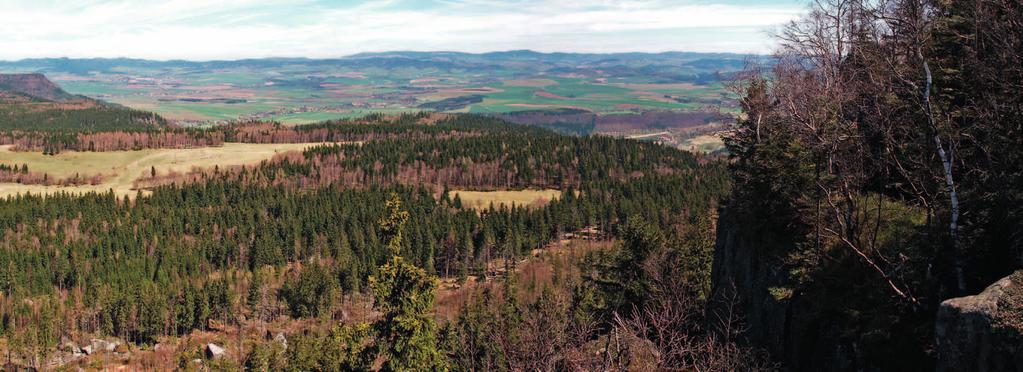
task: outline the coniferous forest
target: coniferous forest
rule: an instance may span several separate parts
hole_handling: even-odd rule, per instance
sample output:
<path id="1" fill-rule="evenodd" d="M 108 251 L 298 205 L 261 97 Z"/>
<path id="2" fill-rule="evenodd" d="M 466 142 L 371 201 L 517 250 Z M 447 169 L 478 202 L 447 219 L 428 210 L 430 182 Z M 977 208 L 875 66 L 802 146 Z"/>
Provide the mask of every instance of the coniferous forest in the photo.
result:
<path id="1" fill-rule="evenodd" d="M 370 115 L 301 125 L 243 119 L 212 125 L 179 126 L 154 114 L 69 95 L 40 74 L 8 74 L 0 96 L 0 144 L 5 155 L 35 163 L 0 163 L 0 184 L 42 192 L 12 193 L 0 200 L 0 348 L 5 370 L 366 371 L 908 371 L 1023 371 L 1023 5 L 1017 0 L 820 0 L 772 35 L 775 55 L 750 58 L 744 71 L 720 77 L 739 111 L 728 113 L 723 150 L 699 154 L 662 143 L 593 134 L 601 115 L 580 108 L 488 114 L 426 112 Z M 295 145 L 248 163 L 218 163 L 164 172 L 146 164 L 144 175 L 123 174 L 131 192 L 69 192 L 108 181 L 110 174 L 50 175 L 46 160 L 65 161 L 68 154 L 158 154 L 158 150 L 204 150 L 240 146 Z M 491 100 L 496 88 L 475 88 L 471 97 L 454 96 L 417 107 L 445 111 Z M 567 81 L 519 80 L 513 88 L 542 88 Z M 640 127 L 663 118 L 653 111 L 629 120 Z M 529 90 L 547 99 L 577 98 Z"/>
<path id="2" fill-rule="evenodd" d="M 286 351 L 259 339 L 242 341 L 233 358 L 215 360 L 225 368 L 320 370 L 391 368 L 402 370 L 429 364 L 438 369 L 549 369 L 573 366 L 680 365 L 711 362 L 673 337 L 655 345 L 640 344 L 635 348 L 664 354 L 664 359 L 632 361 L 623 347 L 603 362 L 579 354 L 621 332 L 620 327 L 641 327 L 646 318 L 621 319 L 649 301 L 670 309 L 677 301 L 698 310 L 708 301 L 713 221 L 717 204 L 728 192 L 730 183 L 724 163 L 655 144 L 605 137 L 575 137 L 479 116 L 451 116 L 431 124 L 419 124 L 423 114 L 390 119 L 377 117 L 288 129 L 288 133 L 310 133 L 335 140 L 362 139 L 360 144 L 318 146 L 248 167 L 215 168 L 174 177 L 142 179 L 148 191 L 129 198 L 108 194 L 19 196 L 1 202 L 0 223 L 6 233 L 1 254 L 2 332 L 14 357 L 40 366 L 71 338 L 112 337 L 140 351 L 175 337 L 306 318 L 318 324 L 294 333 Z M 532 256 L 535 249 L 555 245 L 583 229 L 606 247 L 571 262 L 556 281 L 518 283 L 515 265 Z M 448 190 L 510 190 L 547 187 L 561 189 L 561 196 L 543 205 L 495 205 L 473 209 Z M 689 316 L 662 327 L 691 327 L 685 336 L 701 335 L 699 348 L 734 347 L 714 363 L 767 364 L 766 358 L 745 359 L 738 346 Z M 477 284 L 451 319 L 437 324 L 432 299 L 439 277 Z M 496 328 L 516 337 L 469 352 L 460 345 L 488 339 Z M 372 314 L 355 323 L 350 308 L 372 303 Z M 547 341 L 548 327 L 558 327 L 565 335 Z M 348 352 L 344 359 L 321 348 Z M 680 269 L 683 277 L 663 277 Z M 536 350 L 541 340 L 555 343 Z M 223 136 L 236 141 L 240 131 Z"/>

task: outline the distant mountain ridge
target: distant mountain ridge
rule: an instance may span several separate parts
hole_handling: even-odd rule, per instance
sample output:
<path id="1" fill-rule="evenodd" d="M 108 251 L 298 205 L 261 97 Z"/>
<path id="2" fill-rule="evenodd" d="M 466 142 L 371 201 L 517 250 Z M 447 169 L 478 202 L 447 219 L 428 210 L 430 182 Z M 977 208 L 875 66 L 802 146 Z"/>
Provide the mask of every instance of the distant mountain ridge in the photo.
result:
<path id="1" fill-rule="evenodd" d="M 13 61 L 0 61 L 0 69 L 40 72 L 64 72 L 78 74 L 93 72 L 111 72 L 114 67 L 210 69 L 242 67 L 271 68 L 294 64 L 311 65 L 333 65 L 357 68 L 368 67 L 394 68 L 413 67 L 430 67 L 444 69 L 484 70 L 496 65 L 507 67 L 525 63 L 541 70 L 553 70 L 585 66 L 595 68 L 637 68 L 645 66 L 667 66 L 684 67 L 690 65 L 694 68 L 705 69 L 708 64 L 732 67 L 741 66 L 750 60 L 766 61 L 766 56 L 747 54 L 683 52 L 642 53 L 638 52 L 618 53 L 546 53 L 529 50 L 514 50 L 497 52 L 473 53 L 446 51 L 397 51 L 360 53 L 344 57 L 316 59 L 308 58 L 270 58 L 202 61 L 170 60 L 163 61 L 127 58 L 44 58 Z"/>

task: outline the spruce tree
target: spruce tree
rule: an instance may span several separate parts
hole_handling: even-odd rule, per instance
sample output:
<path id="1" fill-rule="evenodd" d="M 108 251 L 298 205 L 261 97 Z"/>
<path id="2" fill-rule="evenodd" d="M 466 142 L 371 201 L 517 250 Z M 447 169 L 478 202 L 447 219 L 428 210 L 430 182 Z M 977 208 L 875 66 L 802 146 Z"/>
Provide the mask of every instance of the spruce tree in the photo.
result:
<path id="1" fill-rule="evenodd" d="M 409 212 L 402 210 L 400 198 L 394 193 L 386 203 L 390 215 L 379 223 L 387 241 L 387 246 L 392 256 L 387 263 L 380 268 L 379 274 L 370 278 L 370 284 L 375 297 L 374 307 L 384 314 L 374 327 L 380 352 L 384 357 L 383 371 L 401 371 L 446 370 L 444 362 L 438 349 L 434 322 L 429 313 L 433 305 L 437 281 L 434 277 L 429 276 L 426 271 L 411 264 L 399 255 L 402 242 L 403 230 L 409 218 Z"/>

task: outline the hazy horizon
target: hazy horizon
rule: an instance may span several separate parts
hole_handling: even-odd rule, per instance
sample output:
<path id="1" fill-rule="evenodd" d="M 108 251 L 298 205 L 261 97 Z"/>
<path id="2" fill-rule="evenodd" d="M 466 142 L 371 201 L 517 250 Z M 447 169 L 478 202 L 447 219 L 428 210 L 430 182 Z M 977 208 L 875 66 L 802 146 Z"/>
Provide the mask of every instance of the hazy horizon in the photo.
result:
<path id="1" fill-rule="evenodd" d="M 519 50 L 572 53 L 687 52 L 766 54 L 773 46 L 768 32 L 801 14 L 804 0 L 632 0 L 628 1 L 454 0 L 413 1 L 405 0 L 347 0 L 335 1 L 229 0 L 212 3 L 188 0 L 167 0 L 141 3 L 121 0 L 13 1 L 0 16 L 0 60 L 9 61 L 36 58 L 119 58 L 202 61 L 272 58 L 339 58 L 361 53 L 400 51 L 448 51 L 472 53 Z"/>
<path id="2" fill-rule="evenodd" d="M 195 59 L 173 58 L 168 59 L 142 58 L 128 56 L 94 57 L 51 56 L 41 57 L 32 57 L 13 59 L 0 58 L 0 62 L 17 62 L 31 60 L 60 59 L 75 60 L 136 60 L 156 62 L 187 62 L 196 63 L 219 62 L 233 62 L 249 60 L 271 60 L 304 59 L 313 61 L 318 60 L 346 59 L 371 54 L 418 53 L 434 53 L 438 54 L 449 53 L 454 53 L 472 55 L 483 55 L 499 53 L 530 52 L 548 55 L 557 54 L 602 55 L 637 54 L 653 55 L 677 53 L 687 53 L 712 55 L 717 54 L 743 56 L 767 56 L 771 53 L 707 52 L 684 50 L 671 50 L 656 52 L 629 51 L 591 52 L 557 51 L 543 52 L 530 49 L 516 49 L 514 50 L 499 50 L 480 52 L 466 52 L 451 50 L 392 50 L 368 51 L 336 56 L 309 57 L 303 56 L 277 56 L 253 57 L 222 59 Z"/>

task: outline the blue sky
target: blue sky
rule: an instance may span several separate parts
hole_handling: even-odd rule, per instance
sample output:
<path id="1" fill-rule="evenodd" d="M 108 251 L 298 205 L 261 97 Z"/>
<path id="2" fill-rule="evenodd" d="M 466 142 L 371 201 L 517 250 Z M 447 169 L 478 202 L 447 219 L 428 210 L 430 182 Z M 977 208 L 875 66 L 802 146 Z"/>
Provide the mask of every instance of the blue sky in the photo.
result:
<path id="1" fill-rule="evenodd" d="M 520 49 L 573 52 L 674 51 L 737 52 L 769 53 L 772 47 L 768 33 L 803 12 L 806 1 L 780 0 L 443 0 L 416 1 L 404 0 L 145 0 L 2 0 L 0 19 L 0 60 L 42 57 L 120 57 L 203 60 L 272 57 L 337 57 L 361 52 L 403 50 L 449 50 L 475 52 Z"/>

